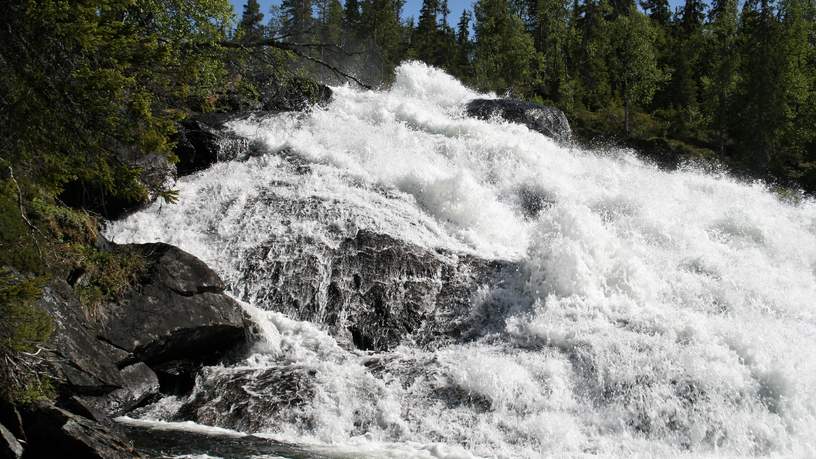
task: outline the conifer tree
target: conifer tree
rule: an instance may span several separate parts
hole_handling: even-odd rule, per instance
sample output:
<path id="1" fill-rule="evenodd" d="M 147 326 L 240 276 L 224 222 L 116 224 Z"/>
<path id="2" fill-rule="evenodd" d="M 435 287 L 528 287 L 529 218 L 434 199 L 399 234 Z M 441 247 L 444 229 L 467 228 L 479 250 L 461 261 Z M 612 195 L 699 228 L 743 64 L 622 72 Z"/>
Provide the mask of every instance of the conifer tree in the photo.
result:
<path id="1" fill-rule="evenodd" d="M 282 28 L 283 35 L 287 41 L 300 43 L 309 41 L 310 36 L 314 34 L 314 21 L 312 15 L 312 11 L 313 5 L 312 0 L 281 0 Z"/>
<path id="2" fill-rule="evenodd" d="M 264 27 L 262 23 L 263 19 L 263 15 L 260 10 L 260 6 L 257 0 L 247 0 L 247 3 L 245 4 L 241 20 L 239 23 L 237 28 L 239 37 L 243 40 L 248 41 L 256 41 L 264 36 Z"/>
<path id="3" fill-rule="evenodd" d="M 738 69 L 738 51 L 737 47 L 738 31 L 738 0 L 714 0 L 710 14 L 711 34 L 710 59 L 712 63 L 712 67 L 705 93 L 709 115 L 718 145 L 718 150 L 721 155 L 725 153 L 725 148 L 728 141 L 728 133 Z"/>
<path id="4" fill-rule="evenodd" d="M 631 112 L 634 105 L 648 103 L 663 80 L 663 74 L 658 67 L 654 47 L 654 31 L 649 19 L 633 9 L 630 14 L 618 16 L 612 23 L 610 33 L 612 49 L 613 63 L 612 68 L 616 86 L 624 104 L 624 130 L 629 135 L 631 127 Z"/>
<path id="5" fill-rule="evenodd" d="M 525 93 L 530 83 L 531 67 L 535 54 L 532 37 L 525 31 L 523 22 L 519 16 L 512 12 L 507 0 L 479 0 L 475 6 L 475 28 L 476 36 L 474 66 L 476 84 L 483 88 L 490 88 L 500 91 L 511 91 L 520 95 Z"/>

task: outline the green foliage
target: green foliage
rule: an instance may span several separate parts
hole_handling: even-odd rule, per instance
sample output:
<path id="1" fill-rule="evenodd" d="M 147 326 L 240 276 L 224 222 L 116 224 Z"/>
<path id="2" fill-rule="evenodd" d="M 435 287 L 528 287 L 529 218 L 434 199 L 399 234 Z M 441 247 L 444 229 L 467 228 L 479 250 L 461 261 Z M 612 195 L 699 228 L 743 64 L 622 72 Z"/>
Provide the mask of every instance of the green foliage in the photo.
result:
<path id="1" fill-rule="evenodd" d="M 475 30 L 476 36 L 474 66 L 476 85 L 484 89 L 492 89 L 502 92 L 511 92 L 521 94 L 526 92 L 530 82 L 535 55 L 533 40 L 526 31 L 521 18 L 511 10 L 510 5 L 506 0 L 479 0 L 475 5 Z"/>
<path id="2" fill-rule="evenodd" d="M 75 291 L 88 316 L 93 317 L 101 303 L 119 298 L 133 286 L 138 281 L 145 271 L 146 267 L 146 260 L 142 254 L 127 246 L 119 247 L 111 251 L 104 251 L 86 246 L 76 252 L 76 269 L 82 273 L 75 287 Z"/>
<path id="3" fill-rule="evenodd" d="M 42 359 L 39 355 L 40 346 L 46 342 L 52 331 L 53 326 L 49 316 L 35 305 L 35 301 L 39 297 L 44 278 L 23 276 L 6 267 L 0 267 L 0 350 L 0 399 L 20 403 L 24 403 L 40 399 L 51 398 L 53 394 L 49 381 L 40 375 Z"/>

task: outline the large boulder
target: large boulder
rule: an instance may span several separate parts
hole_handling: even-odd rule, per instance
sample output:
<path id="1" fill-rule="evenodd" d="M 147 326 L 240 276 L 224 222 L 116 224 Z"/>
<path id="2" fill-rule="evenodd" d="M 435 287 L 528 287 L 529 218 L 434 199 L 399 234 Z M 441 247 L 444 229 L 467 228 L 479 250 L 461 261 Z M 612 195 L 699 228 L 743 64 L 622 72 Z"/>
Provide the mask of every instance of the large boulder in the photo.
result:
<path id="1" fill-rule="evenodd" d="M 95 331 L 90 320 L 84 314 L 84 310 L 70 286 L 65 281 L 57 280 L 46 285 L 38 305 L 48 312 L 53 321 L 54 330 L 47 344 L 53 355 L 47 360 L 52 363 L 54 379 L 61 382 L 61 389 L 72 394 L 93 395 L 104 395 L 124 385 L 119 370 L 95 337 Z"/>
<path id="2" fill-rule="evenodd" d="M 481 318 L 473 314 L 473 296 L 480 286 L 496 284 L 517 271 L 517 266 L 511 262 L 489 261 L 470 256 L 426 249 L 384 234 L 360 229 L 353 237 L 344 238 L 338 246 L 315 247 L 307 252 L 302 249 L 306 241 L 270 241 L 269 245 L 259 247 L 245 262 L 243 284 L 261 286 L 244 294 L 261 307 L 282 312 L 293 318 L 327 325 L 338 339 L 351 342 L 356 348 L 366 350 L 385 350 L 395 346 L 408 337 L 417 342 L 458 338 L 482 327 Z"/>
<path id="3" fill-rule="evenodd" d="M 35 458 L 48 458 L 69 457 L 77 459 L 116 459 L 140 457 L 125 441 L 109 428 L 95 421 L 46 403 L 37 403 L 25 406 L 22 411 L 24 424 L 28 439 L 28 445 L 26 449 L 26 457 Z"/>
<path id="4" fill-rule="evenodd" d="M 147 266 L 142 283 L 133 288 L 120 300 L 102 305 L 99 312 L 100 322 L 99 337 L 108 343 L 132 355 L 138 360 L 151 365 L 178 359 L 188 359 L 196 361 L 211 361 L 244 340 L 244 323 L 242 310 L 239 304 L 223 292 L 224 284 L 218 275 L 197 258 L 171 245 L 155 243 L 131 246 L 145 257 Z M 119 361 L 121 367 L 132 362 Z"/>
<path id="5" fill-rule="evenodd" d="M 474 99 L 467 104 L 466 109 L 468 115 L 476 118 L 487 119 L 497 116 L 514 123 L 524 124 L 530 129 L 541 133 L 559 141 L 565 142 L 571 140 L 571 130 L 568 120 L 562 111 L 555 108 L 513 99 Z"/>

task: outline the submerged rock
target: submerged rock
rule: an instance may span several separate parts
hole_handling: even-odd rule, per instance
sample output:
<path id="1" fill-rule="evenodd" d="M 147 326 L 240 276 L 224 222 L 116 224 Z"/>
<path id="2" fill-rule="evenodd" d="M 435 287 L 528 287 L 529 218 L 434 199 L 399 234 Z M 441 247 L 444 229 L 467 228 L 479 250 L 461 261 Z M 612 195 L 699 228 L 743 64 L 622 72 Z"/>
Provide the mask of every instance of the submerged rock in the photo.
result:
<path id="1" fill-rule="evenodd" d="M 530 129 L 541 133 L 559 141 L 565 142 L 571 140 L 571 130 L 568 120 L 562 111 L 555 108 L 513 99 L 474 99 L 468 103 L 466 109 L 469 116 L 484 119 L 488 119 L 494 116 L 498 116 L 508 121 L 525 125 Z"/>

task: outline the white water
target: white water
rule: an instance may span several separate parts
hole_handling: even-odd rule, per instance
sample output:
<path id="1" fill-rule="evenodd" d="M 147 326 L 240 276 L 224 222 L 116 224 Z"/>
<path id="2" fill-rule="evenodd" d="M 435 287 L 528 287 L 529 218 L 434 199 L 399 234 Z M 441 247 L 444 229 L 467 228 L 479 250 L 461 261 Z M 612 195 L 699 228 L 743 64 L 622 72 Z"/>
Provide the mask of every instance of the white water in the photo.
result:
<path id="1" fill-rule="evenodd" d="M 382 92 L 335 88 L 334 101 L 324 109 L 233 123 L 234 131 L 263 143 L 270 153 L 242 162 L 221 163 L 179 182 L 180 198 L 176 207 L 157 204 L 107 228 L 115 242 L 163 241 L 180 246 L 215 267 L 237 295 L 254 289 L 241 283 L 240 269 L 247 251 L 267 241 L 318 240 L 333 247 L 341 237 L 364 227 L 420 245 L 519 261 L 525 287 L 514 293 L 522 307 L 506 320 L 503 331 L 469 342 L 428 350 L 402 346 L 390 353 L 384 373 L 374 376 L 366 366 L 366 354 L 345 350 L 319 328 L 247 306 L 264 326 L 266 341 L 241 365 L 259 368 L 284 361 L 318 369 L 319 390 L 313 403 L 303 409 L 315 423 L 270 421 L 267 432 L 277 438 L 362 451 L 373 444 L 410 456 L 431 449 L 443 456 L 533 457 L 546 456 L 816 456 L 816 203 L 808 199 L 791 205 L 762 186 L 691 170 L 664 172 L 622 151 L 596 152 L 564 147 L 520 125 L 464 117 L 463 104 L 478 95 L 445 74 L 416 62 L 401 65 L 393 88 Z M 316 200 L 324 210 L 269 208 L 258 199 L 271 196 L 285 200 Z M 535 218 L 524 217 L 520 192 L 533 193 L 552 203 Z M 435 396 L 443 388 L 483 401 L 482 410 L 468 405 L 450 406 Z M 310 172 L 297 175 L 277 153 L 286 147 L 311 166 Z M 363 433 L 354 425 L 361 415 L 372 421 Z M 421 374 L 406 386 L 398 377 L 406 372 Z"/>

